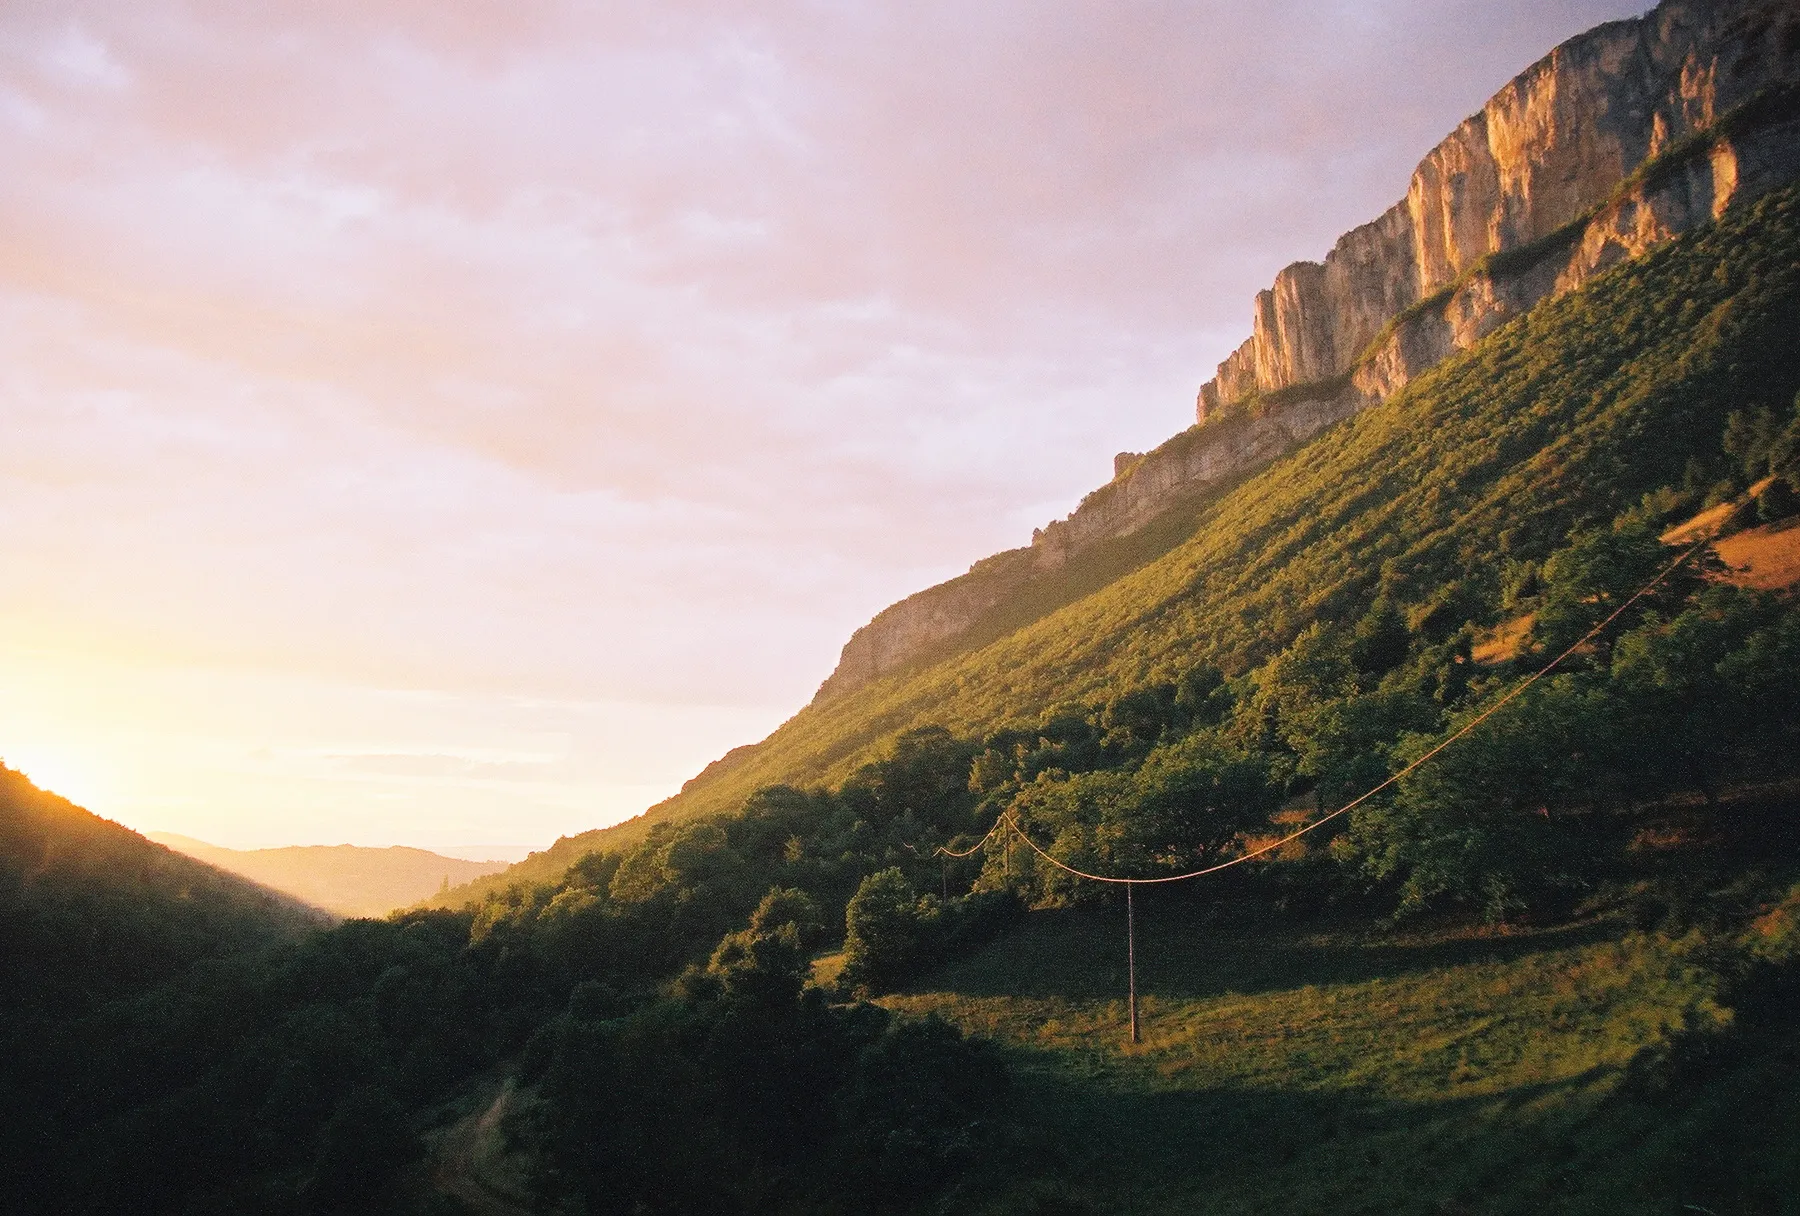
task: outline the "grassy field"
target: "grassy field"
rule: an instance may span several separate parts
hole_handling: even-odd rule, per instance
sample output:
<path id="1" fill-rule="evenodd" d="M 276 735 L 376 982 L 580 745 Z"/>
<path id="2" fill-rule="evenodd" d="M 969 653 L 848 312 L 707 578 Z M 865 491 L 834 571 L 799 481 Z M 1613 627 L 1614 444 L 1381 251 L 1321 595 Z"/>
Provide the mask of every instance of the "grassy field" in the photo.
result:
<path id="1" fill-rule="evenodd" d="M 1680 1117 L 1631 1096 L 1632 1063 L 1665 1050 L 1679 1031 L 1725 1027 L 1733 1013 L 1719 1003 L 1716 977 L 1693 959 L 1700 938 L 1641 932 L 1599 919 L 1535 931 L 1453 929 L 1398 936 L 1373 924 L 1321 933 L 1297 924 L 1234 922 L 1176 892 L 1139 892 L 1137 947 L 1143 1043 L 1126 1042 L 1124 908 L 1034 913 L 1018 931 L 882 1003 L 918 1015 L 934 1013 L 1006 1046 L 1019 1068 L 1021 1107 L 1059 1144 L 1081 1146 L 1052 1189 L 1098 1210 L 1144 1212 L 1791 1211 L 1778 1177 L 1792 1162 L 1771 1162 L 1777 1180 L 1711 1178 L 1694 1157 L 1718 1120 L 1703 1094 Z M 1796 1131 L 1794 1102 L 1777 1079 L 1773 1104 Z M 1741 1095 L 1755 1083 L 1741 1075 L 1720 1092 Z"/>

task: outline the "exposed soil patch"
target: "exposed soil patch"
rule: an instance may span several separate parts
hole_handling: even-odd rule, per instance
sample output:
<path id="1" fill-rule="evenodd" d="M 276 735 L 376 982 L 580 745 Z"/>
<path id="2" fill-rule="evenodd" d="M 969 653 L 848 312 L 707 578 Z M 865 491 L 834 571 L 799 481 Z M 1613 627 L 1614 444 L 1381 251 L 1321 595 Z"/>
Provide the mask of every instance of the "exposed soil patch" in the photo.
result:
<path id="1" fill-rule="evenodd" d="M 1528 641 L 1535 618 L 1535 613 L 1527 613 L 1500 624 L 1491 632 L 1478 639 L 1472 649 L 1471 657 L 1474 662 L 1485 665 L 1494 665 L 1510 661 L 1520 654 Z"/>
<path id="2" fill-rule="evenodd" d="M 1800 583 L 1800 517 L 1744 531 L 1716 542 L 1715 547 L 1721 559 L 1734 569 L 1730 580 L 1740 586 L 1763 590 L 1786 588 Z"/>

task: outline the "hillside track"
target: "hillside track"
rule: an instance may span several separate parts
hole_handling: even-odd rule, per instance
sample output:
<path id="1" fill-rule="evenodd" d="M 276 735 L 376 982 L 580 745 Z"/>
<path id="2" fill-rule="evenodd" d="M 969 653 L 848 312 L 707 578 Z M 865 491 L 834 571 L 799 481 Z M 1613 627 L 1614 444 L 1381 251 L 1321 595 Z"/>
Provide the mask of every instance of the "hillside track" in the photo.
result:
<path id="1" fill-rule="evenodd" d="M 509 1079 L 485 1087 L 480 1107 L 447 1129 L 439 1142 L 432 1177 L 433 1186 L 441 1193 L 454 1197 L 480 1216 L 534 1216 L 535 1209 L 526 1205 L 523 1199 L 493 1182 L 483 1169 L 483 1160 L 489 1156 L 500 1135 L 501 1124 L 511 1104 L 514 1093 Z"/>

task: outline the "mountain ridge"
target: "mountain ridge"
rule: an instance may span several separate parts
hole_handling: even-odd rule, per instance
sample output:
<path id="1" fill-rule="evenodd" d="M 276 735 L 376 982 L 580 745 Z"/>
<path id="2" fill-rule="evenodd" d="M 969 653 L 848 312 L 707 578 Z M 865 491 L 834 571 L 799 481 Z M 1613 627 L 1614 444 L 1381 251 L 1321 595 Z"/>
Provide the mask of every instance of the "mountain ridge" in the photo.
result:
<path id="1" fill-rule="evenodd" d="M 1196 424 L 1147 454 L 1120 453 L 1112 481 L 1089 494 L 1071 515 L 1034 531 L 1031 545 L 981 559 L 965 574 L 892 604 L 852 635 L 814 701 L 826 701 L 941 651 L 1002 602 L 1099 543 L 1142 530 L 1162 513 L 1315 437 L 1335 423 L 1391 395 L 1424 371 L 1536 305 L 1800 175 L 1800 16 L 1776 0 L 1713 4 L 1668 0 L 1642 17 L 1607 23 L 1566 41 L 1517 76 L 1438 144 L 1413 173 L 1406 196 L 1380 217 L 1343 235 L 1322 262 L 1293 262 L 1255 299 L 1252 334 L 1196 396 Z"/>
<path id="2" fill-rule="evenodd" d="M 1119 454 L 1113 481 L 1088 496 L 1072 517 L 1038 533 L 1033 546 L 983 558 L 969 573 L 892 605 L 851 638 L 839 667 L 814 700 L 761 742 L 740 747 L 684 785 L 681 792 L 623 823 L 563 838 L 504 873 L 432 901 L 452 904 L 510 882 L 549 878 L 592 849 L 631 846 L 659 822 L 721 811 L 759 785 L 840 780 L 882 740 L 927 720 L 918 697 L 899 688 L 930 685 L 934 718 L 955 729 L 966 682 L 977 678 L 967 659 L 991 653 L 1017 670 L 1056 664 L 1052 656 L 1022 648 L 1047 620 L 1106 587 L 1103 621 L 1098 597 L 1084 614 L 1089 628 L 1109 633 L 1187 609 L 1175 602 L 1187 596 L 1212 598 L 1255 577 L 1255 571 L 1206 538 L 1210 530 L 1251 527 L 1243 541 L 1260 546 L 1270 527 L 1310 536 L 1322 525 L 1316 520 L 1254 522 L 1230 502 L 1244 485 L 1266 500 L 1277 481 L 1304 481 L 1334 462 L 1314 439 L 1397 397 L 1471 347 L 1452 345 L 1444 359 L 1420 364 L 1382 397 L 1353 399 L 1353 371 L 1316 384 L 1288 384 L 1219 410 L 1148 455 Z M 1495 285 L 1522 284 L 1510 312 L 1494 314 L 1486 332 L 1463 331 L 1476 346 L 1553 302 L 1578 294 L 1593 281 L 1644 262 L 1688 233 L 1745 220 L 1782 183 L 1800 177 L 1800 110 L 1791 83 L 1800 77 L 1800 15 L 1762 0 L 1720 5 L 1720 26 L 1754 13 L 1773 14 L 1755 39 L 1779 59 L 1763 73 L 1788 83 L 1753 90 L 1747 78 L 1705 112 L 1711 122 L 1682 139 L 1666 132 L 1656 158 L 1634 166 L 1572 220 L 1531 242 L 1477 258 L 1435 294 L 1388 319 L 1370 349 L 1411 341 L 1415 326 L 1439 319 Z M 1146 567 L 1166 564 L 1184 547 L 1212 554 L 1185 574 L 1188 590 L 1178 591 Z M 1599 28 L 1609 40 L 1691 11 L 1690 4 L 1666 4 L 1647 17 Z M 1260 625 L 1274 630 L 1306 604 L 1270 601 Z M 1167 679 L 1166 661 L 1146 659 L 1133 680 Z M 1344 587 L 1283 590 L 1310 601 L 1342 595 Z M 1578 258 L 1587 268 L 1557 289 L 1558 271 Z M 1333 451 L 1360 442 L 1351 430 L 1322 444 Z M 1144 602 L 1127 606 L 1126 583 L 1143 585 Z M 1726 164 L 1737 165 L 1724 196 L 1716 188 Z M 1383 427 L 1426 427 L 1428 422 L 1392 419 Z M 1606 391 L 1634 395 L 1641 391 L 1623 380 Z M 1426 618 L 1455 606 L 1415 605 Z M 1508 440 L 1507 463 L 1529 454 Z M 1275 461 L 1297 461 L 1287 473 L 1268 472 Z M 1554 51 L 1521 77 L 1557 63 Z M 1371 563 L 1406 555 L 1384 552 L 1365 555 Z M 1545 408 L 1525 392 L 1519 408 Z M 1085 695 L 1079 681 L 1068 686 L 1068 699 Z M 1715 46 L 1708 62 L 1728 58 Z M 1058 544 L 1083 531 L 1081 543 Z M 1677 379 L 1689 373 L 1663 365 Z"/>
<path id="3" fill-rule="evenodd" d="M 1169 521 L 1183 536 L 1161 556 L 1131 555 L 1138 533 L 1079 554 L 1070 567 L 1118 555 L 1123 573 L 1061 607 L 1022 605 L 1030 620 L 981 644 L 804 708 L 763 741 L 633 820 L 561 839 L 510 870 L 432 901 L 450 907 L 516 883 L 552 880 L 589 852 L 632 848 L 659 825 L 731 813 L 760 787 L 828 787 L 847 780 L 904 732 L 933 725 L 977 741 L 998 731 L 1034 740 L 1066 712 L 1091 718 L 1128 691 L 1180 686 L 1196 665 L 1212 667 L 1250 696 L 1258 669 L 1310 623 L 1344 628 L 1377 597 L 1396 604 L 1406 628 L 1444 647 L 1514 616 L 1508 586 L 1547 559 L 1574 529 L 1607 528 L 1621 511 L 1663 509 L 1644 503 L 1720 501 L 1736 492 L 1719 437 L 1732 411 L 1756 402 L 1789 401 L 1800 384 L 1790 337 L 1800 311 L 1800 199 L 1790 186 L 1610 270 L 1583 289 L 1544 303 L 1331 432 Z"/>
<path id="4" fill-rule="evenodd" d="M 175 833 L 146 833 L 148 840 L 341 916 L 378 917 L 415 903 L 446 886 L 456 886 L 506 869 L 507 861 L 470 861 L 406 846 L 371 848 L 346 844 L 332 846 L 316 845 L 242 850 L 227 848 Z"/>

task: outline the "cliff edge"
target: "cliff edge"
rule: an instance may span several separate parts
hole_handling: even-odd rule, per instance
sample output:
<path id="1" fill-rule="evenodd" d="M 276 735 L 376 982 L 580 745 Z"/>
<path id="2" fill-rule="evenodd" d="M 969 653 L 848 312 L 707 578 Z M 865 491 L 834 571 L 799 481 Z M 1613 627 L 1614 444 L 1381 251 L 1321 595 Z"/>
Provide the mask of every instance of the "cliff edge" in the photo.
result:
<path id="1" fill-rule="evenodd" d="M 1322 262 L 1296 262 L 1255 298 L 1251 335 L 1198 391 L 1195 425 L 1146 455 L 1120 454 L 1112 481 L 1087 496 L 1073 514 L 1034 532 L 1031 546 L 979 561 L 969 573 L 893 604 L 852 636 L 814 703 L 838 696 L 941 650 L 1019 589 L 1101 542 L 1137 531 L 1177 505 L 1277 456 L 1399 389 L 1454 351 L 1468 347 L 1543 300 L 1577 288 L 1595 275 L 1800 175 L 1800 11 L 1791 0 L 1667 0 L 1643 17 L 1601 25 L 1564 43 L 1516 77 L 1432 150 L 1413 172 L 1404 198 L 1376 219 L 1344 235 Z"/>

